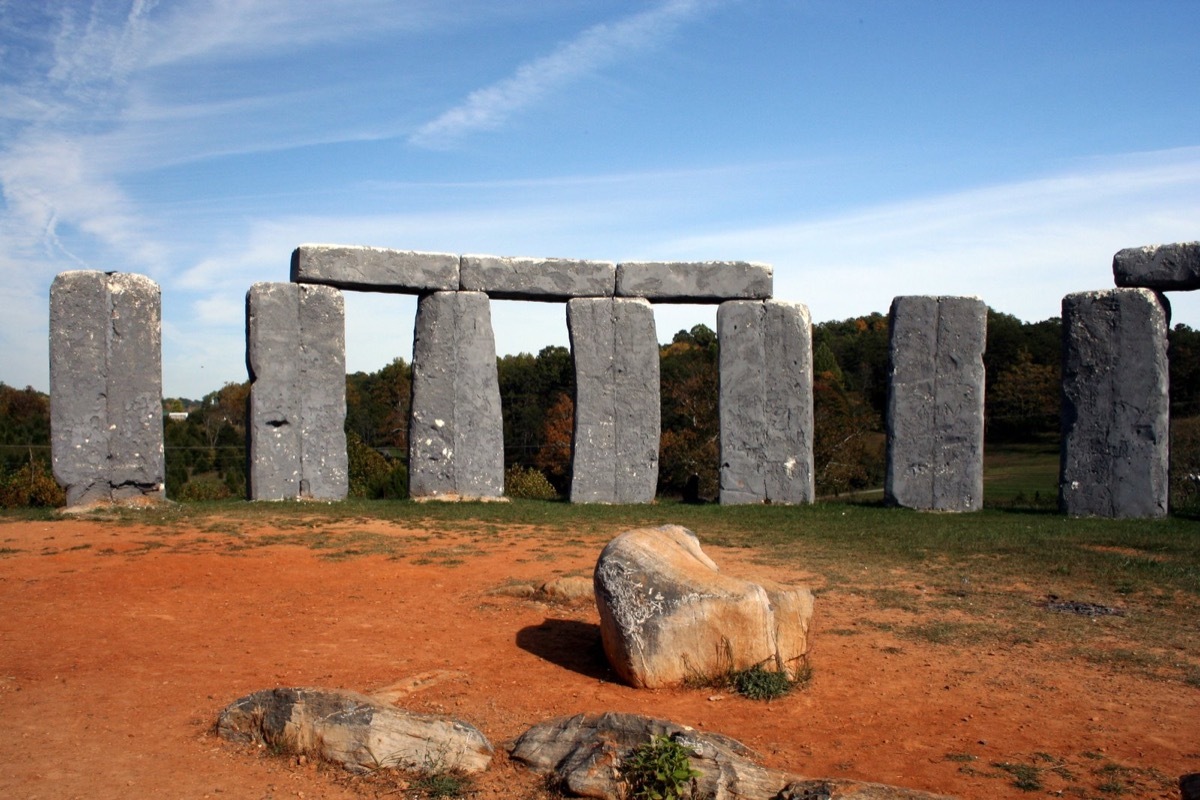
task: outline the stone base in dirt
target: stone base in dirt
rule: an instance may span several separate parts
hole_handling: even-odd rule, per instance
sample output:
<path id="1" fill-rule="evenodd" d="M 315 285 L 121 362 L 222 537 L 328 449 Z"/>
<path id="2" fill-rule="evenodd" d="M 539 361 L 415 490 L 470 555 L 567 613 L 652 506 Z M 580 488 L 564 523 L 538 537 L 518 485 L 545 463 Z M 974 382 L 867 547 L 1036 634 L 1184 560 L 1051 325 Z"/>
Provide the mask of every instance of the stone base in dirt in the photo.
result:
<path id="1" fill-rule="evenodd" d="M 517 740 L 511 751 L 512 758 L 549 777 L 575 796 L 620 800 L 629 794 L 620 769 L 632 752 L 655 737 L 665 736 L 689 751 L 691 767 L 698 772 L 691 796 L 725 798 L 732 800 L 935 800 L 946 797 L 886 785 L 844 780 L 815 780 L 757 765 L 754 752 L 735 740 L 718 734 L 704 733 L 671 722 L 629 714 L 607 713 L 557 718 L 534 726 Z"/>

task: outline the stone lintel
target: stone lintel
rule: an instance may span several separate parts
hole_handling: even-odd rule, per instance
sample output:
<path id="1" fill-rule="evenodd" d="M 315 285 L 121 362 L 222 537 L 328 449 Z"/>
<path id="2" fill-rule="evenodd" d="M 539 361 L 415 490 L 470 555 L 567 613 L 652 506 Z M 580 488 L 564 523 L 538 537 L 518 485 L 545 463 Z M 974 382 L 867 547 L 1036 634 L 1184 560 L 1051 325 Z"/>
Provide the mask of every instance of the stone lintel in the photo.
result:
<path id="1" fill-rule="evenodd" d="M 772 297 L 773 283 L 773 268 L 769 265 L 735 261 L 712 261 L 708 262 L 628 262 L 617 264 L 616 283 L 616 296 L 621 297 L 642 297 L 653 302 L 670 303 L 720 303 L 728 300 L 749 299 L 768 299 Z"/>
<path id="2" fill-rule="evenodd" d="M 1122 249 L 1114 255 L 1113 266 L 1115 284 L 1119 287 L 1146 288 L 1163 291 L 1168 290 L 1200 290 L 1200 241 Z"/>
<path id="3" fill-rule="evenodd" d="M 322 284 L 341 289 L 378 292 L 413 294 L 442 290 L 458 290 L 460 282 L 458 255 L 397 250 L 357 246 L 305 244 L 298 247 L 292 254 L 291 282 L 306 284 Z"/>
<path id="4" fill-rule="evenodd" d="M 483 292 L 494 298 L 533 301 L 563 302 L 576 297 L 610 297 L 615 293 L 616 265 L 611 262 L 550 258 L 501 257 L 482 255 L 464 255 L 461 260 L 460 281 L 462 290 Z"/>

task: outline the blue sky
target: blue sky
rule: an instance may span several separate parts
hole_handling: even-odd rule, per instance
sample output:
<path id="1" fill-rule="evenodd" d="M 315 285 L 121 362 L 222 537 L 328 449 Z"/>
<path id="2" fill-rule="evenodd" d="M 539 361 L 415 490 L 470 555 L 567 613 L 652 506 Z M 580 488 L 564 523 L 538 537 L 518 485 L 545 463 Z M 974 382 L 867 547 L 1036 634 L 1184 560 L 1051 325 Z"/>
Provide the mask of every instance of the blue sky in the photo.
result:
<path id="1" fill-rule="evenodd" d="M 900 294 L 978 295 L 994 308 L 1033 321 L 1058 314 L 1063 294 L 1111 287 L 1111 257 L 1121 247 L 1200 239 L 1200 2 L 1064 1 L 671 0 L 639 3 L 610 0 L 355 0 L 321 3 L 269 0 L 0 1 L 0 382 L 47 389 L 48 288 L 56 273 L 73 268 L 140 272 L 162 285 L 164 393 L 194 397 L 244 378 L 244 294 L 254 281 L 287 281 L 290 252 L 301 243 L 339 243 L 456 253 L 628 260 L 750 260 L 774 265 L 776 297 L 808 304 L 815 322 L 883 311 Z M 347 293 L 347 351 L 350 370 L 373 370 L 410 353 L 415 298 Z M 562 305 L 496 302 L 492 314 L 500 353 L 528 351 L 568 342 Z M 713 307 L 656 307 L 659 337 L 716 317 Z M 1200 328 L 1200 301 L 1173 293 L 1174 321 Z"/>

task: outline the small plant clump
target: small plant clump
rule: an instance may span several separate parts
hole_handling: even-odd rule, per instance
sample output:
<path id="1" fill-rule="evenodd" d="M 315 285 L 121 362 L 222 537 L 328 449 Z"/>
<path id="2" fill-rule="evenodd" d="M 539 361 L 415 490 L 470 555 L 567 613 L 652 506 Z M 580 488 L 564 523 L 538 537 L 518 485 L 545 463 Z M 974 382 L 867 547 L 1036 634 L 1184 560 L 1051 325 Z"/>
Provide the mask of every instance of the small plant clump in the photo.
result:
<path id="1" fill-rule="evenodd" d="M 521 499 L 550 500 L 558 499 L 558 494 L 543 472 L 533 468 L 525 468 L 518 465 L 513 465 L 505 472 L 505 495 L 511 498 Z"/>
<path id="2" fill-rule="evenodd" d="M 793 687 L 792 679 L 785 672 L 768 671 L 760 665 L 756 665 L 750 668 L 733 673 L 733 686 L 738 693 L 752 700 L 769 700 L 781 697 L 790 692 Z"/>
<path id="3" fill-rule="evenodd" d="M 667 735 L 658 735 L 633 750 L 623 762 L 621 772 L 628 790 L 626 796 L 632 800 L 681 800 L 692 797 L 696 778 L 702 774 L 692 768 L 688 749 Z"/>
<path id="4" fill-rule="evenodd" d="M 464 796 L 471 787 L 470 777 L 455 771 L 443 771 L 423 776 L 415 781 L 412 786 L 428 798 L 456 798 Z"/>

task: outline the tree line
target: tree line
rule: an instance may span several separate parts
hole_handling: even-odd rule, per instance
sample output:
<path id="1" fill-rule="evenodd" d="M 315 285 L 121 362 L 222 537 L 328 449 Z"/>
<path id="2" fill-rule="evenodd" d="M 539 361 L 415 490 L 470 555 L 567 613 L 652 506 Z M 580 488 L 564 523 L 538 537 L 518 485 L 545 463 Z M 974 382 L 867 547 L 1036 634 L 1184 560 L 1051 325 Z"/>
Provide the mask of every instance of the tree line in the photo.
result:
<path id="1" fill-rule="evenodd" d="M 815 481 L 819 495 L 832 495 L 880 486 L 883 480 L 888 367 L 888 317 L 882 313 L 813 325 Z M 705 324 L 679 331 L 660 351 L 662 429 L 659 468 L 659 494 L 693 499 L 716 498 L 719 466 L 718 340 Z M 1056 442 L 1059 426 L 1062 320 L 1054 318 L 1032 323 L 989 309 L 984 363 L 986 372 L 985 437 L 992 442 Z M 497 361 L 504 430 L 504 463 L 509 477 L 535 476 L 548 493 L 565 495 L 570 485 L 574 371 L 569 349 L 551 345 L 535 354 L 502 355 Z M 164 421 L 167 496 L 187 500 L 245 496 L 246 488 L 246 414 L 249 383 L 229 383 L 197 400 L 168 398 L 163 410 L 188 413 L 185 419 Z M 353 496 L 404 497 L 412 366 L 399 357 L 378 371 L 346 375 L 346 427 Z M 23 481 L 33 487 L 37 471 L 49 475 L 49 397 L 30 388 L 19 390 L 0 383 L 0 500 L 5 486 Z M 1180 323 L 1169 331 L 1171 405 L 1174 427 L 1200 441 L 1200 332 Z"/>

